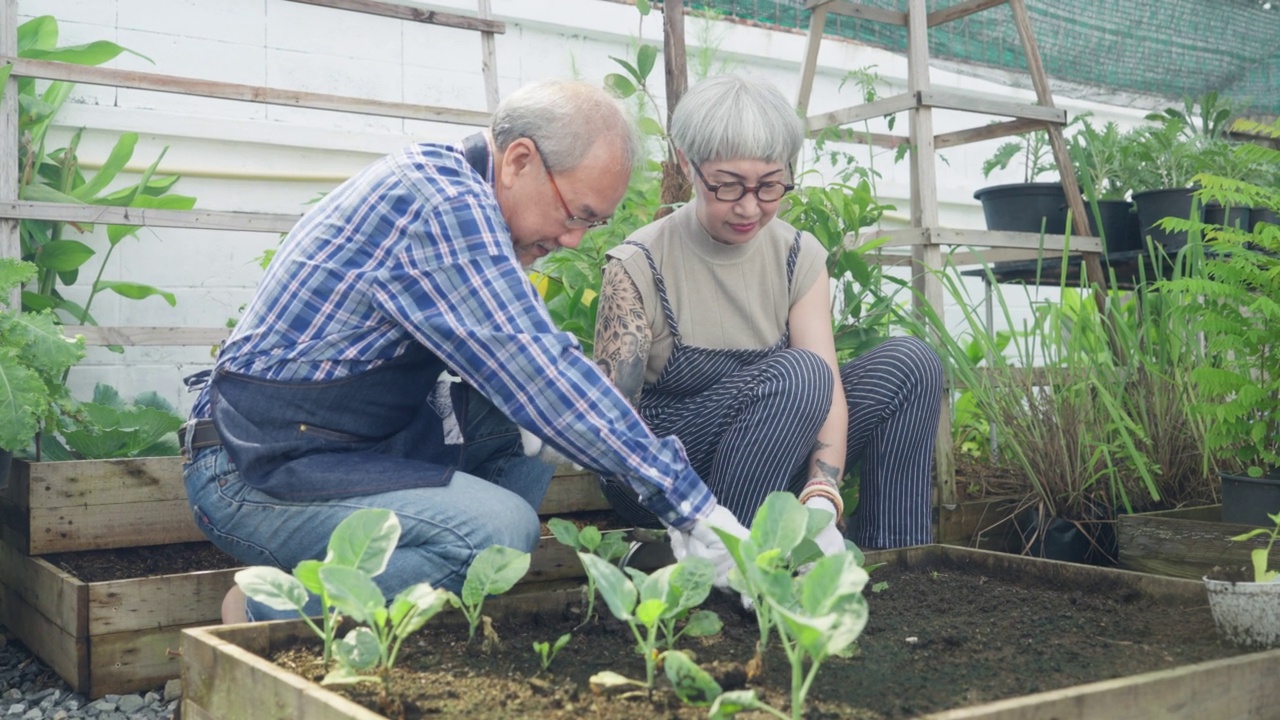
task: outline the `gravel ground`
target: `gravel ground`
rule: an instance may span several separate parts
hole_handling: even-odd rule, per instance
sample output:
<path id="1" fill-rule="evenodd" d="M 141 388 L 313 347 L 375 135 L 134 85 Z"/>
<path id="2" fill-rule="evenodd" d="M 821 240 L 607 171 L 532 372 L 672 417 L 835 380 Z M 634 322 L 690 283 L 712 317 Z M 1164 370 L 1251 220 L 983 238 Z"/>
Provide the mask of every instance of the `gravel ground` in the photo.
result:
<path id="1" fill-rule="evenodd" d="M 82 694 L 73 693 L 63 680 L 34 656 L 15 638 L 0 626 L 0 718 L 7 720 L 68 720 L 72 718 L 92 718 L 96 720 L 170 720 L 175 717 L 180 695 L 180 682 L 175 680 L 145 693 L 122 695 L 110 695 L 91 701 Z"/>

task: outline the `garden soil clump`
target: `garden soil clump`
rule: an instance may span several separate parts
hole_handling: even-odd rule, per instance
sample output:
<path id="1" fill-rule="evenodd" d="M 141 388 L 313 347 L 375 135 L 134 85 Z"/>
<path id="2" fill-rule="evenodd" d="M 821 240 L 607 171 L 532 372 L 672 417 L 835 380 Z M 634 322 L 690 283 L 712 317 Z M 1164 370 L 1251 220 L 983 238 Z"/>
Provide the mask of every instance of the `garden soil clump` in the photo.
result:
<path id="1" fill-rule="evenodd" d="M 1135 594 L 1117 596 L 1086 586 L 1066 587 L 981 574 L 976 570 L 940 563 L 935 568 L 879 569 L 872 572 L 872 583 L 888 582 L 883 592 L 867 592 L 871 619 L 851 658 L 831 658 L 822 665 L 811 693 L 806 718 L 883 720 L 901 718 L 1219 658 L 1243 652 L 1218 641 L 1207 604 L 1147 600 Z M 650 699 L 642 691 L 621 698 L 593 694 L 587 678 L 606 668 L 640 680 L 645 672 L 629 629 L 608 617 L 604 603 L 596 602 L 603 619 L 575 631 L 577 616 L 495 620 L 503 647 L 486 654 L 478 641 L 468 645 L 465 626 L 442 626 L 437 619 L 406 642 L 392 680 L 393 695 L 401 699 L 405 718 L 444 717 L 581 719 L 705 718 L 707 710 L 682 706 L 661 681 Z M 743 614 L 727 595 L 716 592 L 708 604 L 726 623 L 722 635 L 680 643 L 728 690 L 753 687 L 771 704 L 785 710 L 789 700 L 790 668 L 774 637 L 761 676 L 747 684 L 746 669 L 758 637 L 753 614 Z M 272 660 L 317 681 L 315 646 L 282 649 Z M 553 641 L 565 632 L 573 632 L 572 639 L 544 673 L 531 647 L 535 641 Z M 376 711 L 388 713 L 372 683 L 337 690 Z"/>

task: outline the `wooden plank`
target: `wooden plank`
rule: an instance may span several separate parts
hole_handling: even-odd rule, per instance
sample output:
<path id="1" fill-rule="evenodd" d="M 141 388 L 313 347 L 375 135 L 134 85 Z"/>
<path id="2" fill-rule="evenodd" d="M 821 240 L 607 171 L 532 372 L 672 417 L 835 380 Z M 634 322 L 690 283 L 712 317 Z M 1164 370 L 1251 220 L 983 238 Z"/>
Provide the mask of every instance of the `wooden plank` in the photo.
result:
<path id="1" fill-rule="evenodd" d="M 1160 718 L 1166 720 L 1200 720 L 1204 718 L 1273 718 L 1275 709 L 1280 706 L 1280 684 L 1275 681 L 1280 665 L 1280 650 L 1270 650 L 1055 690 L 924 716 L 926 720 L 1066 720 L 1129 720 L 1133 718 Z"/>
<path id="2" fill-rule="evenodd" d="M 1011 248 L 1029 250 L 1061 250 L 1063 243 L 1062 236 L 1047 234 L 1005 231 L 976 230 L 949 228 L 935 228 L 930 235 L 931 242 L 936 245 Z M 1073 252 L 1101 252 L 1101 241 L 1098 237 L 1078 236 L 1071 236 L 1069 250 Z"/>
<path id="3" fill-rule="evenodd" d="M 93 583 L 89 584 L 87 602 L 88 634 L 92 637 L 157 628 L 217 622 L 221 616 L 221 604 L 227 592 L 234 584 L 234 576 L 241 568 L 223 569 Z"/>
<path id="4" fill-rule="evenodd" d="M 914 109 L 917 105 L 915 93 L 906 92 L 871 102 L 807 117 L 806 123 L 809 133 L 822 129 L 894 114 L 900 112 Z"/>
<path id="5" fill-rule="evenodd" d="M 822 134 L 840 141 L 874 146 L 890 150 L 895 150 L 904 145 L 909 145 L 909 137 L 882 133 L 866 132 L 850 128 L 825 128 L 821 130 L 807 132 L 810 137 L 815 137 Z"/>
<path id="6" fill-rule="evenodd" d="M 670 127 L 674 111 L 687 90 L 688 84 L 687 46 L 685 36 L 685 12 L 683 0 L 665 0 L 662 5 L 663 19 L 663 37 L 664 81 L 666 93 L 666 127 Z"/>
<path id="7" fill-rule="evenodd" d="M 74 692 L 84 692 L 88 687 L 88 639 L 82 636 L 77 637 L 55 623 L 35 608 L 12 586 L 6 582 L 0 589 L 0 622 L 49 667 L 69 684 Z"/>
<path id="8" fill-rule="evenodd" d="M 935 535 L 936 541 L 941 544 L 954 544 L 962 546 L 979 546 L 985 535 L 992 536 L 987 531 L 1007 517 L 1017 500 L 1006 498 L 992 498 L 939 506 L 936 510 L 938 518 L 938 529 Z M 1011 550 L 1015 548 L 987 547 L 985 549 L 1005 549 Z"/>
<path id="9" fill-rule="evenodd" d="M 596 474 L 586 471 L 576 471 L 569 467 L 561 467 L 553 477 L 538 512 L 544 516 L 553 516 L 566 513 L 607 510 L 611 507 L 601 491 Z"/>
<path id="10" fill-rule="evenodd" d="M 945 133 L 935 136 L 935 146 L 939 148 L 952 147 L 974 142 L 978 142 L 1042 129 L 1047 125 L 1041 120 L 1015 119 L 1010 121 L 990 124 L 983 126 Z"/>
<path id="11" fill-rule="evenodd" d="M 581 578 L 586 577 L 581 562 L 574 550 L 561 543 L 552 536 L 546 536 L 540 539 L 532 554 L 530 569 L 520 584 L 531 584 L 559 580 Z M 669 546 L 664 543 L 645 543 L 644 552 L 636 552 L 628 566 L 647 571 L 674 562 Z"/>
<path id="12" fill-rule="evenodd" d="M 5 55 L 0 62 L 14 65 L 13 74 L 20 76 L 215 98 L 275 105 L 448 123 L 483 127 L 489 124 L 489 114 L 485 112 L 416 104 L 373 100 L 313 92 L 286 90 L 260 86 L 176 77 L 168 75 L 23 59 Z"/>
<path id="13" fill-rule="evenodd" d="M 88 696 L 94 699 L 109 694 L 126 694 L 151 690 L 180 675 L 181 627 L 160 627 L 130 632 L 117 633 L 91 638 L 89 642 L 88 678 Z M 211 620 L 196 626 L 210 625 Z"/>
<path id="14" fill-rule="evenodd" d="M 288 233 L 302 216 L 297 214 L 279 214 L 199 210 L 169 210 L 0 199 L 0 217 L 97 224 L 114 224 L 177 228 L 278 233 Z"/>
<path id="15" fill-rule="evenodd" d="M 488 0 L 483 0 L 481 17 L 474 17 L 466 15 L 428 10 L 424 8 L 375 0 L 290 0 L 293 2 L 343 10 L 459 29 L 478 31 L 489 34 L 506 32 L 505 22 L 490 20 L 485 9 Z"/>
<path id="16" fill-rule="evenodd" d="M 28 538 L 28 553 L 32 555 L 170 544 L 202 541 L 206 539 L 195 523 L 189 500 L 184 499 L 131 503 L 98 504 L 64 507 L 51 510 L 33 509 L 30 514 L 31 527 L 36 529 Z"/>
<path id="17" fill-rule="evenodd" d="M 20 132 L 17 83 L 15 78 L 9 77 L 0 86 L 0 201 L 13 200 L 19 198 L 19 154 Z M 0 0 L 0 56 L 17 56 L 17 34 L 18 20 L 16 0 Z M 0 218 L 0 257 L 21 258 L 20 224 L 16 219 Z M 15 310 L 20 309 L 21 288 L 15 286 L 4 299 L 8 307 Z"/>
<path id="18" fill-rule="evenodd" d="M 187 498 L 181 476 L 183 461 L 180 456 L 164 457 L 43 462 L 15 461 L 14 467 L 21 477 L 29 478 L 26 483 L 29 487 L 27 502 L 31 508 L 58 508 L 91 504 L 140 503 Z"/>
<path id="19" fill-rule="evenodd" d="M 798 111 L 801 117 L 806 117 L 816 72 L 820 45 L 823 35 L 827 12 L 827 5 L 823 4 L 812 8 L 807 37 L 805 54 L 802 64 L 800 86 L 798 90 L 796 103 Z M 806 125 L 810 122 L 806 119 Z"/>
<path id="20" fill-rule="evenodd" d="M 87 585 L 68 573 L 39 558 L 28 557 L 6 543 L 0 543 L 0 583 L 13 590 L 31 606 L 38 609 L 55 626 L 76 637 L 87 637 L 87 617 L 83 610 L 88 598 Z"/>
<path id="21" fill-rule="evenodd" d="M 490 114 L 496 112 L 500 97 L 496 61 L 495 31 L 485 30 L 481 34 L 482 75 L 484 79 L 486 95 L 486 106 Z M 478 0 L 478 10 L 482 19 L 487 22 L 491 16 L 491 0 Z"/>
<path id="22" fill-rule="evenodd" d="M 214 346 L 225 340 L 230 330 L 225 327 L 173 327 L 151 326 L 88 326 L 68 325 L 63 327 L 67 337 L 84 336 L 87 345 L 96 346 L 120 345 L 127 346 L 157 346 L 174 347 L 197 346 Z"/>
<path id="23" fill-rule="evenodd" d="M 809 9 L 823 7 L 832 13 L 872 21 L 903 26 L 907 25 L 907 12 L 894 11 L 845 0 L 811 0 L 805 6 Z"/>
<path id="24" fill-rule="evenodd" d="M 929 13 L 927 23 L 930 28 L 953 21 L 967 16 L 1008 2 L 1008 0 L 965 0 L 949 7 Z"/>
<path id="25" fill-rule="evenodd" d="M 1022 119 L 1028 119 L 1061 125 L 1067 123 L 1066 111 L 1050 106 L 1042 106 L 976 97 L 965 93 L 926 90 L 919 93 L 919 103 L 924 106 L 993 115 L 999 115 Z"/>
<path id="26" fill-rule="evenodd" d="M 1220 522 L 1220 505 L 1219 510 L 1219 519 L 1215 521 L 1163 517 L 1145 514 L 1123 515 L 1117 518 L 1116 530 L 1119 553 L 1118 564 L 1126 569 L 1174 577 L 1200 579 L 1215 566 L 1230 566 L 1251 567 L 1250 553 L 1255 548 L 1266 548 L 1266 539 L 1261 537 L 1239 542 L 1230 539 L 1255 528 Z"/>

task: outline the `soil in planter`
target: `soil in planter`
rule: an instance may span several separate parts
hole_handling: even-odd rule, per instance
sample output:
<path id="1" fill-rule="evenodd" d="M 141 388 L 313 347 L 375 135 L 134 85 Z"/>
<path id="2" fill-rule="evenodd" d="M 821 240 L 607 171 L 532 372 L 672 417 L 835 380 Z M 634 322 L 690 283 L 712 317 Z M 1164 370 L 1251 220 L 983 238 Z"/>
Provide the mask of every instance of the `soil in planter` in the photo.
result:
<path id="1" fill-rule="evenodd" d="M 1011 580 L 941 563 L 936 569 L 874 570 L 872 582 L 887 581 L 887 590 L 867 594 L 871 619 L 853 658 L 830 658 L 821 669 L 811 692 L 807 718 L 882 720 L 905 717 L 1229 656 L 1242 651 L 1219 642 L 1206 603 L 1176 604 L 1118 595 L 1088 586 L 1057 587 L 1028 579 Z M 587 678 L 605 668 L 642 680 L 645 671 L 628 628 L 608 619 L 575 631 L 576 617 L 535 617 L 522 622 L 499 619 L 495 624 L 504 647 L 488 655 L 466 641 L 465 627 L 432 624 L 404 644 L 392 691 L 402 699 L 406 717 L 609 719 L 706 718 L 706 709 L 683 707 L 666 689 L 625 699 L 592 694 Z M 716 592 L 710 604 L 727 624 L 721 636 L 680 643 L 729 690 L 747 686 L 745 663 L 751 658 L 758 634 L 753 615 L 742 615 L 728 596 Z M 786 709 L 789 698 L 789 667 L 774 638 L 760 679 L 750 682 L 773 706 Z M 313 680 L 317 679 L 315 645 L 281 649 L 272 660 Z M 530 647 L 534 641 L 552 641 L 567 631 L 574 636 L 545 674 Z M 338 690 L 377 712 L 383 712 L 375 687 L 367 684 Z"/>
<path id="2" fill-rule="evenodd" d="M 53 554 L 42 556 L 45 560 L 85 582 L 99 582 L 202 571 L 219 570 L 242 567 L 243 563 L 236 560 L 209 543 L 193 542 L 154 546 Z"/>

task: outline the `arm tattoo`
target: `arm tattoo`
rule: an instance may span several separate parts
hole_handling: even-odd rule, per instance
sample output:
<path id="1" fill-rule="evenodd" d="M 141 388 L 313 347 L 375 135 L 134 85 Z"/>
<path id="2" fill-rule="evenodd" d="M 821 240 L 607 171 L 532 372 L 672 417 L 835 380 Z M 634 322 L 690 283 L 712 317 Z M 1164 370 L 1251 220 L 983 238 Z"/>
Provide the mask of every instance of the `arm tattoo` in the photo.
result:
<path id="1" fill-rule="evenodd" d="M 832 465 L 819 459 L 815 460 L 815 466 L 825 479 L 830 481 L 839 487 L 841 478 L 838 475 L 838 469 Z"/>
<path id="2" fill-rule="evenodd" d="M 606 265 L 603 272 L 600 300 L 598 308 L 595 342 L 596 361 L 623 395 L 634 405 L 638 402 L 640 395 L 652 340 L 648 319 L 645 315 L 641 296 L 637 287 L 619 261 L 613 260 Z"/>

